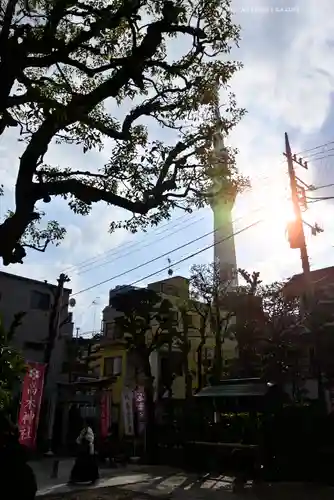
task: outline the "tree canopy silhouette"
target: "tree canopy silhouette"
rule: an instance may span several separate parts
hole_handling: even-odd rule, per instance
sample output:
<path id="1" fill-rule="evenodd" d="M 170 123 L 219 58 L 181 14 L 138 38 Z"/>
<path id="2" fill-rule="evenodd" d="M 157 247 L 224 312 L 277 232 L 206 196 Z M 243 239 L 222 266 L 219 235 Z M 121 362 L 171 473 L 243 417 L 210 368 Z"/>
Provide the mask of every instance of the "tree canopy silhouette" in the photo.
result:
<path id="1" fill-rule="evenodd" d="M 188 211 L 204 205 L 212 194 L 211 185 L 222 197 L 227 190 L 239 190 L 245 182 L 238 174 L 232 159 L 228 167 L 223 163 L 213 168 L 211 142 L 215 130 L 214 117 L 218 102 L 217 83 L 227 90 L 221 126 L 227 131 L 237 123 L 244 111 L 237 108 L 234 95 L 229 93 L 228 82 L 241 65 L 229 58 L 230 49 L 239 40 L 239 27 L 235 25 L 231 16 L 230 0 L 76 0 L 0 0 L 0 135 L 13 126 L 18 132 L 25 149 L 19 159 L 15 191 L 15 207 L 0 224 L 0 252 L 4 265 L 23 261 L 28 246 L 44 252 L 49 243 L 60 243 L 66 232 L 55 220 L 42 226 L 45 215 L 41 208 L 55 197 L 62 197 L 76 214 L 88 215 L 94 203 L 102 201 L 110 206 L 123 208 L 132 215 L 129 219 L 111 222 L 110 231 L 121 226 L 134 232 L 140 228 L 144 229 L 170 217 L 171 209 L 178 207 Z M 45 156 L 51 143 L 81 145 L 83 153 L 94 148 L 103 149 L 107 140 L 111 159 L 98 170 L 93 164 L 88 171 L 47 163 Z M 174 131 L 162 140 L 162 127 Z M 152 123 L 158 132 L 156 136 L 152 135 Z"/>

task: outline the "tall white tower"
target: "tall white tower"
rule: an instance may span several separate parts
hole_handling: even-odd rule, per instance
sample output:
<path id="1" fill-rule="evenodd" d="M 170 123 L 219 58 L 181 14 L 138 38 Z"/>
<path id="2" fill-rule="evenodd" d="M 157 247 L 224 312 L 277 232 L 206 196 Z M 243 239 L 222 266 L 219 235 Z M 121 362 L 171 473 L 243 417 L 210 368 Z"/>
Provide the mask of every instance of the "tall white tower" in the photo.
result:
<path id="1" fill-rule="evenodd" d="M 218 175 L 214 175 L 213 196 L 211 202 L 211 206 L 214 217 L 214 256 L 215 262 L 219 262 L 221 279 L 223 281 L 231 280 L 231 285 L 237 285 L 237 275 L 236 273 L 237 267 L 235 245 L 233 234 L 232 211 L 235 202 L 236 194 L 235 186 L 229 180 L 224 178 L 223 173 L 227 171 L 228 153 L 224 143 L 224 136 L 221 117 L 219 110 L 219 104 L 217 101 L 216 114 L 217 127 L 213 139 L 213 170 Z"/>

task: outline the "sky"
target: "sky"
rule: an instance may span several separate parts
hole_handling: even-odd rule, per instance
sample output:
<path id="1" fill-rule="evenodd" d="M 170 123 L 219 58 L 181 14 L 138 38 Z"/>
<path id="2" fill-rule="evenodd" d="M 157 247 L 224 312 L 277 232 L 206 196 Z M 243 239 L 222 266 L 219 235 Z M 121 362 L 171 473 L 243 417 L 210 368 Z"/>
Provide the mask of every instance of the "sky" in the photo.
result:
<path id="1" fill-rule="evenodd" d="M 260 271 L 263 280 L 267 282 L 285 278 L 302 271 L 298 250 L 291 250 L 287 242 L 285 229 L 290 213 L 287 167 L 283 156 L 284 144 L 284 132 L 288 133 L 293 153 L 308 150 L 303 157 L 309 160 L 308 171 L 298 166 L 297 175 L 307 183 L 317 186 L 334 183 L 334 148 L 334 129 L 334 4 L 332 0 L 234 0 L 233 7 L 236 22 L 241 23 L 242 37 L 239 49 L 233 51 L 232 56 L 242 61 L 244 67 L 230 82 L 240 106 L 247 108 L 247 114 L 228 138 L 228 143 L 239 149 L 237 164 L 241 172 L 250 177 L 253 187 L 238 198 L 233 212 L 234 230 L 238 231 L 259 219 L 259 225 L 243 232 L 235 238 L 238 267 Z M 73 309 L 75 325 L 83 333 L 99 330 L 101 310 L 108 302 L 108 290 L 117 285 L 135 283 L 140 286 L 168 277 L 167 268 L 170 259 L 174 274 L 188 276 L 191 265 L 213 261 L 213 248 L 206 250 L 180 264 L 176 262 L 213 243 L 213 217 L 209 208 L 188 215 L 175 211 L 171 220 L 148 232 L 132 235 L 123 230 L 108 234 L 109 221 L 118 219 L 124 215 L 120 209 L 97 205 L 88 217 L 77 216 L 70 212 L 63 200 L 53 199 L 47 217 L 59 220 L 67 229 L 66 239 L 59 248 L 50 247 L 46 254 L 30 251 L 22 266 L 17 264 L 0 269 L 27 277 L 55 282 L 61 271 L 68 273 L 76 304 Z M 313 238 L 309 230 L 305 225 L 311 269 L 334 265 L 334 207 L 332 202 L 311 203 L 303 219 L 310 223 L 318 222 L 325 231 Z M 5 187 L 5 197 L 0 200 L 0 213 L 2 217 L 11 208 L 19 154 L 22 149 L 15 132 L 10 131 L 0 138 L 0 158 L 1 180 Z M 52 145 L 45 160 L 60 165 L 87 170 L 92 166 L 102 165 L 108 161 L 108 145 L 102 152 L 92 151 L 83 155 L 81 147 Z M 334 186 L 316 191 L 317 196 L 334 196 Z M 157 131 L 160 139 L 164 140 L 166 132 Z M 312 149 L 328 142 L 325 148 Z M 174 252 L 174 248 L 186 245 Z M 147 261 L 157 258 L 146 266 Z"/>

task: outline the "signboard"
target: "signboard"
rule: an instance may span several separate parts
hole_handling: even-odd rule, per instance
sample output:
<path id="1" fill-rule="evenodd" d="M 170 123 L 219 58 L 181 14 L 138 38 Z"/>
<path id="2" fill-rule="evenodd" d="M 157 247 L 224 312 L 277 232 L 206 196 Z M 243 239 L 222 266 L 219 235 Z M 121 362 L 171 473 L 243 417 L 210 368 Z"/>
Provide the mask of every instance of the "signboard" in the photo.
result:
<path id="1" fill-rule="evenodd" d="M 103 438 L 107 437 L 110 425 L 111 425 L 111 393 L 109 392 L 103 392 L 101 398 L 101 437 Z"/>
<path id="2" fill-rule="evenodd" d="M 133 403 L 133 392 L 131 389 L 125 388 L 122 394 L 122 406 L 124 426 L 124 434 L 130 436 L 134 436 L 134 426 Z"/>
<path id="3" fill-rule="evenodd" d="M 20 435 L 20 443 L 25 446 L 34 449 L 36 440 L 42 396 L 43 394 L 45 369 L 46 365 L 45 364 L 29 362 L 28 365 L 28 369 L 23 382 L 21 402 L 18 424 Z"/>

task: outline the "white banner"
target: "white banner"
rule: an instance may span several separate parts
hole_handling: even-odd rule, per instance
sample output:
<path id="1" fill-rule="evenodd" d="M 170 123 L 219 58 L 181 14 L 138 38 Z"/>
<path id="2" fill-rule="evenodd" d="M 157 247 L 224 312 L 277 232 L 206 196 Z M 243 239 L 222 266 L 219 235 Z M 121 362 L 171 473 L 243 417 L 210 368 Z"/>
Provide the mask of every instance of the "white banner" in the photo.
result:
<path id="1" fill-rule="evenodd" d="M 124 426 L 124 431 L 125 435 L 132 436 L 134 435 L 134 425 L 133 402 L 133 392 L 131 389 L 125 388 L 122 393 L 122 406 Z"/>

